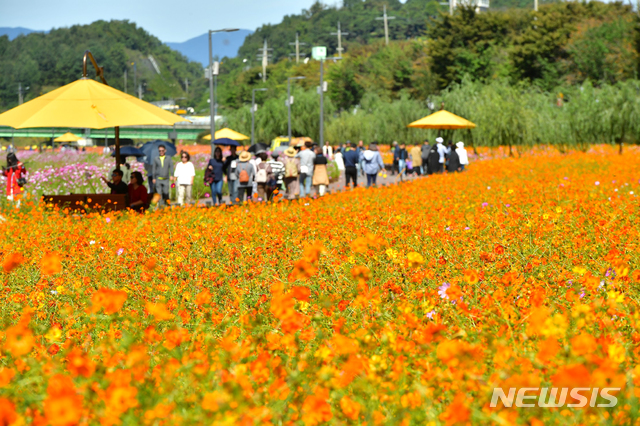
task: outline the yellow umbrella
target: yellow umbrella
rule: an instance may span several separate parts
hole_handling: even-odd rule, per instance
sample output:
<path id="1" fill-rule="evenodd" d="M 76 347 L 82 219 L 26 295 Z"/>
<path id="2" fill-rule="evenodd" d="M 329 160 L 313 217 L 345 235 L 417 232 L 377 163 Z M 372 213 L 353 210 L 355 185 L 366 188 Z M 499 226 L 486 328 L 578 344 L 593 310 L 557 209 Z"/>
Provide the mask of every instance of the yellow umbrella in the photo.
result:
<path id="1" fill-rule="evenodd" d="M 0 115 L 0 124 L 16 128 L 61 127 L 101 129 L 115 127 L 138 125 L 170 125 L 187 120 L 180 116 L 164 110 L 144 101 L 101 83 L 86 78 L 82 78 L 14 108 Z"/>
<path id="2" fill-rule="evenodd" d="M 238 141 L 251 139 L 249 137 L 228 128 L 225 128 L 215 132 L 215 139 L 226 138 Z M 211 140 L 211 136 L 210 134 L 203 137 L 204 140 Z"/>
<path id="3" fill-rule="evenodd" d="M 442 110 L 409 124 L 408 127 L 428 129 L 467 129 L 476 128 L 475 124 L 465 119 L 447 111 Z"/>
<path id="4" fill-rule="evenodd" d="M 54 139 L 54 142 L 75 142 L 81 139 L 81 138 L 70 132 L 68 132 L 59 137 Z"/>

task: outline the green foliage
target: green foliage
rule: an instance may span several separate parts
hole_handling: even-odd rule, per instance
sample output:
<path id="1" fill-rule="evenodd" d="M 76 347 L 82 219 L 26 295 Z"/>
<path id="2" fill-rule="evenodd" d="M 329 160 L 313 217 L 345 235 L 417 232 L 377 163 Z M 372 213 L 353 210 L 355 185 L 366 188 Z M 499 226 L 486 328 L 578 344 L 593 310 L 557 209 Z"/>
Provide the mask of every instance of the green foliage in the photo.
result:
<path id="1" fill-rule="evenodd" d="M 82 77 L 82 59 L 85 50 L 91 50 L 99 66 L 104 67 L 106 79 L 110 85 L 119 89 L 124 90 L 124 71 L 128 71 L 128 93 L 134 93 L 134 73 L 132 63 L 136 63 L 138 83 L 142 84 L 144 89 L 144 99 L 150 101 L 171 98 L 187 97 L 183 86 L 185 77 L 190 81 L 189 93 L 190 97 L 203 92 L 207 84 L 200 64 L 191 62 L 136 25 L 125 21 L 98 21 L 88 25 L 78 25 L 67 28 L 54 29 L 49 34 L 33 33 L 10 41 L 5 37 L 0 38 L 0 111 L 18 105 L 18 83 L 31 88 L 26 92 L 25 101 L 55 88 L 65 85 Z M 162 73 L 156 73 L 149 59 L 149 55 L 153 56 Z M 88 76 L 96 76 L 93 68 L 89 63 Z"/>

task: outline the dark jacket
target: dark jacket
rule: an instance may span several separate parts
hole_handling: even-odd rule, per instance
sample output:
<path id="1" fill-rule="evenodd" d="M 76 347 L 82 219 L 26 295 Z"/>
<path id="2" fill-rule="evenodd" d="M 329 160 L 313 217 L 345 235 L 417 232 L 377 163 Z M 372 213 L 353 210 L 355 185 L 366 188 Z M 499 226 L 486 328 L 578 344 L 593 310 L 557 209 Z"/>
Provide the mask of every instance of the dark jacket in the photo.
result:
<path id="1" fill-rule="evenodd" d="M 345 167 L 356 167 L 359 161 L 359 155 L 357 151 L 352 148 L 348 150 L 343 154 Z"/>
<path id="2" fill-rule="evenodd" d="M 120 181 L 117 185 L 108 181 L 107 185 L 111 190 L 110 194 L 121 194 L 128 195 L 129 191 L 128 186 L 124 181 Z"/>
<path id="3" fill-rule="evenodd" d="M 450 172 L 457 172 L 461 165 L 460 164 L 460 160 L 458 155 L 456 151 L 454 150 L 453 149 L 449 155 L 447 162 L 447 171 Z"/>
<path id="4" fill-rule="evenodd" d="M 208 176 L 210 181 L 206 183 L 217 182 L 223 180 L 224 173 L 223 171 L 225 163 L 214 158 L 211 158 L 208 163 L 207 167 L 207 171 L 205 179 L 206 182 Z M 213 170 L 208 170 L 210 166 Z"/>
<path id="5" fill-rule="evenodd" d="M 429 153 L 427 162 L 428 168 L 427 173 L 430 174 L 436 173 L 439 169 L 439 156 L 437 148 L 437 145 L 433 145 Z"/>
<path id="6" fill-rule="evenodd" d="M 398 160 L 402 160 L 406 161 L 408 158 L 408 153 L 406 149 L 399 149 L 398 157 Z"/>
<path id="7" fill-rule="evenodd" d="M 153 178 L 158 179 L 168 179 L 172 176 L 174 169 L 172 158 L 170 156 L 166 155 L 163 163 L 160 159 L 160 157 L 156 157 L 153 161 L 152 166 L 152 174 Z"/>
<path id="8" fill-rule="evenodd" d="M 423 144 L 421 147 L 421 156 L 423 160 L 423 162 L 427 160 L 430 151 L 430 147 L 431 148 L 429 144 Z"/>
<path id="9" fill-rule="evenodd" d="M 315 159 L 314 160 L 314 165 L 326 165 L 328 162 L 326 157 L 322 154 L 317 154 Z"/>

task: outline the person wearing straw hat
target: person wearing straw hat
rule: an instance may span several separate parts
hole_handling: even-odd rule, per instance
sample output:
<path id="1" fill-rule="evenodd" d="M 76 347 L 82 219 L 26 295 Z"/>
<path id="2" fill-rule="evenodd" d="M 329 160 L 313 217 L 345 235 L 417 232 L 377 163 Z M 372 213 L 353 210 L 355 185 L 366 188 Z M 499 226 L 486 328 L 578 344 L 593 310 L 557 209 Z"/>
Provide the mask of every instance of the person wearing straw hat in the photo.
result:
<path id="1" fill-rule="evenodd" d="M 283 161 L 284 165 L 284 182 L 286 190 L 286 195 L 287 199 L 293 199 L 298 191 L 298 178 L 300 174 L 300 160 L 296 156 L 297 153 L 294 147 L 290 147 L 284 151 L 284 157 Z"/>
<path id="2" fill-rule="evenodd" d="M 244 202 L 246 193 L 246 200 L 251 200 L 255 173 L 255 167 L 249 162 L 251 159 L 251 153 L 244 151 L 239 155 L 237 168 L 238 182 L 238 197 L 239 202 Z"/>

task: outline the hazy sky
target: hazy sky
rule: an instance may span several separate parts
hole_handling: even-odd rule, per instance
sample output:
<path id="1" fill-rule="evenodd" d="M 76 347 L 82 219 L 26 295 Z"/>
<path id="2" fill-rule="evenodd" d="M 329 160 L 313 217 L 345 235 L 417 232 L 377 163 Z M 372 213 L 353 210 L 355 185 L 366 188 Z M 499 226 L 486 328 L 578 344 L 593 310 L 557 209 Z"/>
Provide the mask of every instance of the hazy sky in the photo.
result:
<path id="1" fill-rule="evenodd" d="M 88 24 L 96 20 L 127 19 L 136 23 L 165 42 L 182 42 L 211 30 L 229 27 L 253 30 L 266 23 L 279 23 L 286 14 L 296 14 L 313 4 L 314 0 L 164 0 L 109 0 L 105 1 L 51 0 L 0 0 L 0 27 L 23 27 L 35 30 L 46 30 L 78 24 Z M 336 1 L 324 1 L 332 5 Z"/>

